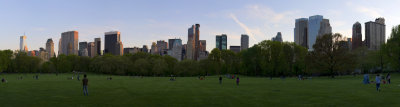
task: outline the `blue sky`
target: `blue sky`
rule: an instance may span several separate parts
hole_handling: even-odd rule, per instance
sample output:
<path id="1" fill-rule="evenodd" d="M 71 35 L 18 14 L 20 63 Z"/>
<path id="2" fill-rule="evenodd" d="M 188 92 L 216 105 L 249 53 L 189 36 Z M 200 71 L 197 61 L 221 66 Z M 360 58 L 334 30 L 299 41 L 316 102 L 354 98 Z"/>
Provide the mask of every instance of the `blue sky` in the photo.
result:
<path id="1" fill-rule="evenodd" d="M 0 49 L 9 49 L 16 50 L 19 46 L 19 37 L 25 33 L 27 37 L 27 42 L 29 50 L 35 50 L 41 47 L 45 47 L 45 43 L 48 38 L 53 38 L 57 52 L 58 42 L 62 32 L 73 30 L 79 31 L 79 41 L 86 41 L 91 42 L 97 37 L 101 37 L 104 43 L 104 32 L 116 30 L 121 31 L 121 37 L 124 47 L 130 47 L 146 45 L 150 46 L 152 42 L 159 40 L 166 40 L 170 38 L 181 38 L 185 44 L 187 40 L 187 29 L 193 24 L 199 23 L 201 25 L 200 30 L 200 39 L 207 40 L 207 49 L 210 50 L 215 47 L 215 35 L 224 34 L 228 34 L 228 46 L 233 45 L 240 45 L 240 34 L 250 34 L 250 46 L 263 40 L 272 38 L 278 32 L 282 32 L 283 41 L 293 41 L 293 31 L 295 19 L 319 14 L 330 20 L 333 33 L 340 33 L 350 38 L 352 25 L 358 20 L 362 25 L 363 35 L 364 33 L 364 23 L 373 20 L 378 17 L 384 17 L 386 20 L 386 39 L 390 34 L 390 29 L 394 26 L 400 24 L 399 0 L 386 0 L 382 1 L 370 0 L 258 0 L 0 0 Z"/>

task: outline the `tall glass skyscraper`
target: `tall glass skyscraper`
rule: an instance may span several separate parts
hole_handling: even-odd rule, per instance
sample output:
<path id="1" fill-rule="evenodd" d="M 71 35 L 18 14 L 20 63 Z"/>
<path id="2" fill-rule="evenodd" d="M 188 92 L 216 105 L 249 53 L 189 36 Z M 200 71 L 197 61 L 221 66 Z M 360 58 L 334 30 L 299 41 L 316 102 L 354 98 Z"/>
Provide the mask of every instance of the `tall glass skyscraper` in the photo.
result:
<path id="1" fill-rule="evenodd" d="M 227 50 L 227 35 L 226 34 L 222 34 L 220 35 L 216 35 L 216 48 L 220 49 L 221 50 Z"/>
<path id="2" fill-rule="evenodd" d="M 308 22 L 308 40 L 307 40 L 308 42 L 309 50 L 313 50 L 313 47 L 312 46 L 314 45 L 319 32 L 320 28 L 321 21 L 323 20 L 323 16 L 319 15 L 313 15 L 315 16 L 310 16 Z"/>

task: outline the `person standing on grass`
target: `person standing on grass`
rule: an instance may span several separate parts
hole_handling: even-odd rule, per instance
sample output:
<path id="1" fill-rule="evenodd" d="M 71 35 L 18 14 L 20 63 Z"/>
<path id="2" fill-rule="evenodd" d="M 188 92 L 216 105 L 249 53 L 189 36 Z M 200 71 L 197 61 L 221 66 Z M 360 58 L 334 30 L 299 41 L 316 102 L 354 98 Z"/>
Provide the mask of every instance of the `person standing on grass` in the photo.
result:
<path id="1" fill-rule="evenodd" d="M 222 84 L 222 77 L 220 75 L 219 79 L 219 83 Z"/>
<path id="2" fill-rule="evenodd" d="M 236 80 L 237 85 L 239 85 L 239 81 L 240 83 L 239 77 L 237 77 Z"/>
<path id="3" fill-rule="evenodd" d="M 389 85 L 391 83 L 390 80 L 391 77 L 389 72 L 386 77 L 386 78 L 388 82 Z"/>
<path id="4" fill-rule="evenodd" d="M 84 96 L 88 96 L 88 86 L 87 88 L 88 84 L 88 81 L 87 76 L 88 75 L 84 74 L 84 78 L 82 79 L 83 89 Z"/>
<path id="5" fill-rule="evenodd" d="M 376 79 L 376 87 L 377 91 L 380 91 L 380 88 L 381 78 L 379 74 L 377 74 Z"/>

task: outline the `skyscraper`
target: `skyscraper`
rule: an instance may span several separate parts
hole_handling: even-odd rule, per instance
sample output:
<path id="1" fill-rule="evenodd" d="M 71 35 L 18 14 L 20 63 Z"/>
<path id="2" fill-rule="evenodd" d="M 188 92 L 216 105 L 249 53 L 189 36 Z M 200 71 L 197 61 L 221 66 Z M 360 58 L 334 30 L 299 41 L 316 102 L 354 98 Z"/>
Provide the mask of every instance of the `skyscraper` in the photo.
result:
<path id="1" fill-rule="evenodd" d="M 105 43 L 104 54 L 108 54 L 107 53 L 114 55 L 123 55 L 123 45 L 120 39 L 120 32 L 118 31 L 112 31 L 108 32 L 105 32 Z"/>
<path id="2" fill-rule="evenodd" d="M 172 43 L 174 43 L 172 47 L 173 47 L 171 51 L 171 54 L 170 55 L 175 58 L 179 61 L 183 60 L 181 59 L 182 57 L 182 40 L 180 39 L 174 39 L 176 40 Z"/>
<path id="3" fill-rule="evenodd" d="M 158 42 L 157 40 L 157 49 L 159 50 L 157 50 L 159 53 L 159 55 L 164 55 L 166 53 L 165 50 L 168 49 L 168 43 L 163 40 L 159 40 Z"/>
<path id="4" fill-rule="evenodd" d="M 310 47 L 308 45 L 308 19 L 306 18 L 300 18 L 295 20 L 294 37 L 294 41 L 296 44 L 304 47 L 306 48 Z"/>
<path id="5" fill-rule="evenodd" d="M 199 56 L 200 46 L 199 36 L 200 30 L 199 32 L 200 24 L 194 24 L 196 25 L 192 25 L 188 30 L 188 35 L 187 48 L 186 55 L 187 59 L 197 60 Z"/>
<path id="6" fill-rule="evenodd" d="M 227 50 L 227 35 L 226 34 L 222 34 L 220 35 L 216 35 L 216 48 L 218 48 L 220 50 Z"/>
<path id="7" fill-rule="evenodd" d="M 143 45 L 142 50 L 140 51 L 147 53 L 148 53 L 148 46 L 147 45 Z"/>
<path id="8" fill-rule="evenodd" d="M 61 42 L 60 40 L 61 47 L 60 47 L 61 49 L 60 54 L 69 55 L 73 55 L 71 54 L 78 55 L 78 32 L 76 31 L 69 31 L 67 32 L 63 32 L 61 35 L 61 40 L 60 38 Z"/>
<path id="9" fill-rule="evenodd" d="M 158 52 L 157 45 L 154 41 L 151 46 L 151 49 L 150 53 L 153 54 L 160 54 Z"/>
<path id="10" fill-rule="evenodd" d="M 370 21 L 365 23 L 365 43 L 367 47 L 371 50 L 379 50 L 382 44 L 384 44 L 386 40 L 385 35 L 385 19 L 383 18 L 377 18 L 375 21 L 375 22 Z"/>
<path id="11" fill-rule="evenodd" d="M 206 51 L 206 40 L 200 40 L 200 53 L 202 51 Z"/>
<path id="12" fill-rule="evenodd" d="M 88 56 L 88 43 L 86 42 L 79 42 L 79 54 L 77 55 L 82 56 Z"/>
<path id="13" fill-rule="evenodd" d="M 331 34 L 332 32 L 332 27 L 330 26 L 329 19 L 323 19 L 320 23 L 320 28 L 318 34 L 318 36 L 321 36 L 327 34 Z"/>
<path id="14" fill-rule="evenodd" d="M 20 51 L 23 52 L 28 52 L 26 41 L 26 36 L 24 35 L 22 36 L 20 36 Z"/>
<path id="15" fill-rule="evenodd" d="M 94 45 L 95 50 L 94 48 L 95 51 L 93 52 L 95 52 L 94 55 L 97 56 L 101 55 L 101 38 L 95 38 Z"/>
<path id="16" fill-rule="evenodd" d="M 271 39 L 273 41 L 283 42 L 282 37 L 282 36 L 281 32 L 278 32 L 276 36 Z"/>
<path id="17" fill-rule="evenodd" d="M 242 34 L 241 37 L 241 50 L 244 50 L 249 48 L 249 36 L 246 34 Z"/>
<path id="18" fill-rule="evenodd" d="M 329 20 L 327 19 L 323 19 L 323 16 L 319 15 L 314 15 L 316 16 L 310 16 L 308 22 L 308 26 L 307 39 L 309 50 L 313 50 L 312 46 L 314 45 L 317 37 L 318 36 L 325 34 L 331 33 L 331 29 L 332 29 L 329 23 Z"/>
<path id="19" fill-rule="evenodd" d="M 96 53 L 97 47 L 96 46 L 96 42 L 89 42 L 87 45 L 87 52 L 89 57 L 93 57 L 97 56 L 97 51 Z"/>
<path id="20" fill-rule="evenodd" d="M 362 46 L 362 27 L 360 23 L 358 22 L 357 22 L 353 24 L 352 31 L 352 50 L 354 50 Z"/>
<path id="21" fill-rule="evenodd" d="M 54 44 L 52 39 L 51 38 L 47 40 L 46 45 L 46 49 L 48 56 L 47 54 L 48 57 L 47 58 L 49 59 L 55 56 L 54 49 Z"/>

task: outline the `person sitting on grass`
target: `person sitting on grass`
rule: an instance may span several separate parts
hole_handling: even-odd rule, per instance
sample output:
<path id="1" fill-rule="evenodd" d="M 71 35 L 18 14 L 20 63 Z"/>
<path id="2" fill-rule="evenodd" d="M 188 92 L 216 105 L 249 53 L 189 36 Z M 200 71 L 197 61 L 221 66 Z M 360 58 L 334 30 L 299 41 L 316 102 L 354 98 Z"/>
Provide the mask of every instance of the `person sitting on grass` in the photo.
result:
<path id="1" fill-rule="evenodd" d="M 83 89 L 84 96 L 88 96 L 88 81 L 87 76 L 88 75 L 84 74 L 84 78 L 82 79 Z"/>
<path id="2" fill-rule="evenodd" d="M 2 78 L 1 82 L 2 80 L 2 83 L 6 82 L 5 78 Z"/>
<path id="3" fill-rule="evenodd" d="M 376 79 L 376 89 L 379 93 L 380 89 L 381 78 L 379 74 L 377 74 Z"/>

